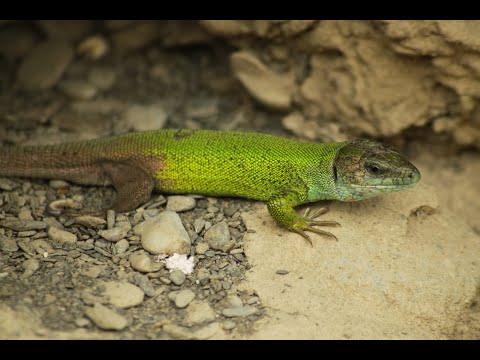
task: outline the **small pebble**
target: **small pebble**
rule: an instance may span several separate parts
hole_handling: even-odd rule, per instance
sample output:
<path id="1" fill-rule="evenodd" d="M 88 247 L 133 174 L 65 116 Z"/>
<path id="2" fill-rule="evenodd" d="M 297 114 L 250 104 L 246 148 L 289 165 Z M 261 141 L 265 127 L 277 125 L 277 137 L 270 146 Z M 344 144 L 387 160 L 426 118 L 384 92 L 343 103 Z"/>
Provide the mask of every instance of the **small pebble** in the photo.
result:
<path id="1" fill-rule="evenodd" d="M 190 290 L 186 289 L 179 292 L 177 294 L 174 301 L 176 306 L 179 308 L 184 308 L 189 305 L 189 304 L 195 297 L 195 293 L 194 293 Z"/>
<path id="2" fill-rule="evenodd" d="M 48 235 L 52 242 L 54 247 L 63 249 L 67 250 L 71 250 L 76 248 L 77 236 L 74 234 L 67 231 L 61 230 L 51 226 L 48 230 Z"/>
<path id="3" fill-rule="evenodd" d="M 232 321 L 228 320 L 227 320 L 222 323 L 222 325 L 223 329 L 227 330 L 231 330 L 235 328 L 236 327 L 236 323 Z"/>
<path id="4" fill-rule="evenodd" d="M 104 219 L 97 217 L 91 216 L 85 215 L 87 216 L 81 216 L 77 217 L 74 219 L 76 224 L 84 225 L 84 226 L 97 228 L 102 226 L 106 224 L 106 222 Z"/>
<path id="5" fill-rule="evenodd" d="M 128 225 L 123 225 L 125 226 L 118 226 L 110 229 L 97 231 L 99 232 L 97 233 L 105 239 L 112 242 L 116 242 L 126 237 L 132 226 Z"/>
<path id="6" fill-rule="evenodd" d="M 200 324 L 212 322 L 216 319 L 216 314 L 213 310 L 208 303 L 203 302 L 196 300 L 191 302 L 186 311 L 184 321 L 187 326 L 199 325 Z"/>
<path id="7" fill-rule="evenodd" d="M 123 330 L 127 326 L 128 322 L 126 318 L 120 315 L 106 307 L 98 303 L 97 303 L 92 307 L 86 309 L 85 314 L 100 328 L 104 330 Z"/>
<path id="8" fill-rule="evenodd" d="M 21 221 L 22 220 L 32 221 L 33 219 L 31 211 L 27 209 L 23 209 L 18 213 L 18 217 Z"/>
<path id="9" fill-rule="evenodd" d="M 108 210 L 107 213 L 107 228 L 110 229 L 114 228 L 115 222 L 115 211 L 113 210 Z"/>
<path id="10" fill-rule="evenodd" d="M 209 245 L 206 243 L 199 243 L 196 247 L 195 249 L 196 253 L 202 255 L 206 253 L 209 249 Z"/>
<path id="11" fill-rule="evenodd" d="M 167 203 L 166 210 L 169 211 L 180 212 L 187 211 L 192 209 L 196 207 L 196 202 L 194 198 L 187 196 L 178 196 L 174 195 L 176 196 L 171 196 L 167 197 Z"/>
<path id="12" fill-rule="evenodd" d="M 35 272 L 39 269 L 40 265 L 39 261 L 33 258 L 27 260 L 22 263 L 22 267 L 24 270 L 24 272 L 20 278 L 25 279 L 31 276 Z"/>
<path id="13" fill-rule="evenodd" d="M 157 105 L 132 105 L 125 111 L 125 121 L 127 124 L 127 126 L 136 131 L 140 131 L 157 130 L 163 128 L 168 118 L 168 115 L 165 110 L 161 106 Z"/>
<path id="14" fill-rule="evenodd" d="M 128 250 L 129 246 L 129 242 L 125 239 L 121 239 L 123 240 L 118 241 L 115 245 L 116 254 L 121 254 L 125 253 Z"/>
<path id="15" fill-rule="evenodd" d="M 285 275 L 289 273 L 289 271 L 287 270 L 278 270 L 277 269 L 276 274 L 283 275 Z"/>
<path id="16" fill-rule="evenodd" d="M 174 270 L 170 273 L 169 277 L 172 282 L 176 285 L 181 285 L 185 282 L 186 278 L 186 275 L 180 270 Z"/>
<path id="17" fill-rule="evenodd" d="M 47 226 L 48 225 L 44 222 L 40 221 L 33 221 L 14 219 L 6 219 L 0 221 L 0 227 L 3 227 L 16 231 L 41 230 L 46 228 Z"/>
<path id="18" fill-rule="evenodd" d="M 196 218 L 194 222 L 194 229 L 197 234 L 200 234 L 203 229 L 204 229 L 205 225 L 205 220 L 202 218 Z"/>
<path id="19" fill-rule="evenodd" d="M 159 270 L 165 265 L 158 263 L 154 263 L 151 258 L 149 254 L 143 253 L 135 253 L 130 255 L 129 259 L 131 267 L 135 270 L 145 273 L 154 272 Z"/>
<path id="20" fill-rule="evenodd" d="M 106 288 L 102 295 L 107 298 L 109 303 L 116 307 L 121 308 L 128 308 L 136 306 L 142 303 L 144 299 L 144 292 L 138 287 L 132 284 L 126 282 L 116 281 L 108 281 L 101 284 Z"/>
<path id="21" fill-rule="evenodd" d="M 70 185 L 68 182 L 61 180 L 50 180 L 49 182 L 49 186 L 54 189 L 66 189 L 70 187 Z"/>
<path id="22" fill-rule="evenodd" d="M 14 252 L 18 251 L 19 248 L 15 240 L 10 238 L 4 237 L 0 235 L 0 251 L 7 252 Z"/>
<path id="23" fill-rule="evenodd" d="M 230 240 L 230 232 L 228 224 L 224 221 L 216 224 L 206 231 L 204 238 L 206 242 L 212 249 L 216 250 L 220 250 L 225 253 L 232 249 L 236 242 Z"/>

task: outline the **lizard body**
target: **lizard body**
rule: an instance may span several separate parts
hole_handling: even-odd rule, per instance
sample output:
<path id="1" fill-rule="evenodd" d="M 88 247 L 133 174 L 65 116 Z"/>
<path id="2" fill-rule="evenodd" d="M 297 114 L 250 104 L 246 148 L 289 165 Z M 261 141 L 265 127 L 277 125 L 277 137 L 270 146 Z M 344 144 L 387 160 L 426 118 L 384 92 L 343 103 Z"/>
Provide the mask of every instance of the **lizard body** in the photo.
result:
<path id="1" fill-rule="evenodd" d="M 266 201 L 269 212 L 278 223 L 308 239 L 304 230 L 334 236 L 311 225 L 336 225 L 335 222 L 319 221 L 297 215 L 293 208 L 298 205 L 324 199 L 355 201 L 413 186 L 420 178 L 420 173 L 406 158 L 395 150 L 375 141 L 367 140 L 357 140 L 333 143 L 306 143 L 266 134 L 229 131 L 167 129 L 162 130 L 129 134 L 67 144 L 2 148 L 0 154 L 0 176 L 7 176 L 62 179 L 80 184 L 91 185 L 113 185 L 117 191 L 117 197 L 111 208 L 119 212 L 130 211 L 147 201 L 153 190 L 169 194 L 199 194 L 213 196 L 235 196 Z"/>

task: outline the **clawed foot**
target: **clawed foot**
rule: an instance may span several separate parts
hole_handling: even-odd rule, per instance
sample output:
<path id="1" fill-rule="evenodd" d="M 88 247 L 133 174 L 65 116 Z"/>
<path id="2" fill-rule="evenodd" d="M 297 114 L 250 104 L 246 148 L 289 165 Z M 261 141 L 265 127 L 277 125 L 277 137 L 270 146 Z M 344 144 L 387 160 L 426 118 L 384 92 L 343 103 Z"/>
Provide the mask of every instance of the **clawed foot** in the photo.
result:
<path id="1" fill-rule="evenodd" d="M 315 226 L 340 226 L 340 224 L 334 221 L 324 221 L 314 220 L 315 218 L 328 212 L 328 208 L 323 207 L 310 214 L 310 208 L 306 209 L 303 217 L 300 217 L 299 223 L 295 224 L 291 230 L 303 236 L 310 244 L 313 248 L 313 244 L 310 238 L 305 231 L 310 231 L 322 235 L 330 237 L 338 241 L 337 237 L 331 233 L 312 227 Z"/>

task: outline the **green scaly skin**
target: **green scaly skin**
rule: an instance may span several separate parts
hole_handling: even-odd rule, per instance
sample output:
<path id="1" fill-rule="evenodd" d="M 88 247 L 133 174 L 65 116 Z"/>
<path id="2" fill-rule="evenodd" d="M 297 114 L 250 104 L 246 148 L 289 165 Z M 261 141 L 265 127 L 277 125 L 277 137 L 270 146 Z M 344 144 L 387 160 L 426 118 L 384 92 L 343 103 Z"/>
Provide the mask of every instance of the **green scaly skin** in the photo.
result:
<path id="1" fill-rule="evenodd" d="M 266 134 L 207 130 L 178 130 L 172 129 L 129 134 L 75 143 L 45 146 L 3 148 L 0 154 L 0 176 L 8 176 L 63 179 L 81 184 L 96 185 L 113 185 L 117 191 L 117 198 L 111 208 L 119 212 L 130 211 L 148 200 L 153 190 L 169 194 L 199 194 L 211 196 L 235 196 L 265 201 L 272 217 L 281 225 L 309 239 L 305 231 L 310 231 L 325 235 L 335 236 L 312 226 L 317 225 L 339 225 L 335 222 L 314 220 L 315 216 L 303 217 L 296 214 L 294 206 L 320 200 L 331 199 L 345 201 L 355 201 L 413 186 L 421 178 L 418 170 L 400 153 L 375 141 L 361 140 L 333 143 L 306 143 Z M 97 214 L 104 213 L 106 209 L 92 209 L 79 212 L 67 211 L 70 215 L 82 213 Z"/>

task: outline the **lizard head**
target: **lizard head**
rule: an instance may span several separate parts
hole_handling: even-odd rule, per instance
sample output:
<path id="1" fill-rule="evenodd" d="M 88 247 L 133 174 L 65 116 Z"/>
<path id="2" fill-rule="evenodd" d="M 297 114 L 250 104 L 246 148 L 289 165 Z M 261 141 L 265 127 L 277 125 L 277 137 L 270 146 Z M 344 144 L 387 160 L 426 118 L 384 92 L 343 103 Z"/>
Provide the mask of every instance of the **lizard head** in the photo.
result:
<path id="1" fill-rule="evenodd" d="M 407 158 L 391 147 L 382 144 L 377 141 L 358 139 L 347 143 L 344 147 L 339 150 L 333 163 L 334 180 L 339 199 L 345 201 L 353 201 L 360 200 L 379 195 L 384 193 L 403 190 L 416 184 L 420 179 L 420 174 L 417 168 L 407 160 Z"/>

